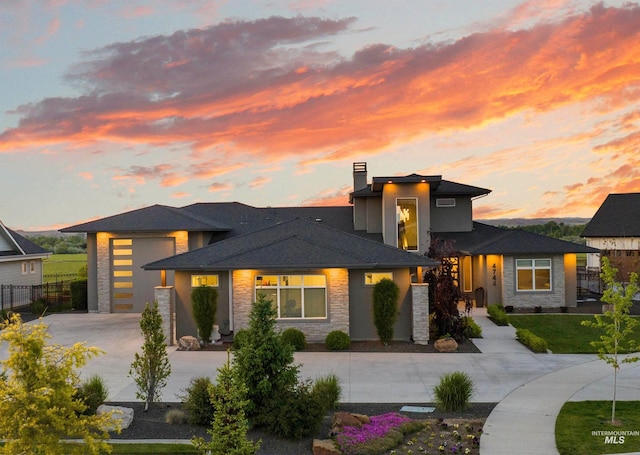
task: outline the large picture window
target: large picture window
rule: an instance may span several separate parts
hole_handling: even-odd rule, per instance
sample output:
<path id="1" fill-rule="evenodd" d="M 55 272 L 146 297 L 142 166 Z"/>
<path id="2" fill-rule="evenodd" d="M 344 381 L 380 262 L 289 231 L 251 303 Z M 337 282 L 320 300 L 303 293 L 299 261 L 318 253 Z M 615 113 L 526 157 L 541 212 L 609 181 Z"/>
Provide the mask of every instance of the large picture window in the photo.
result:
<path id="1" fill-rule="evenodd" d="M 396 204 L 397 236 L 397 247 L 404 250 L 417 251 L 418 249 L 418 238 L 417 199 L 413 198 L 408 198 L 406 199 L 397 199 Z"/>
<path id="2" fill-rule="evenodd" d="M 549 291 L 552 289 L 551 276 L 551 259 L 516 259 L 517 291 Z"/>
<path id="3" fill-rule="evenodd" d="M 261 275 L 256 277 L 255 286 L 257 292 L 263 292 L 268 298 L 272 300 L 277 309 L 279 319 L 318 319 L 327 317 L 326 300 L 326 277 L 322 275 Z"/>

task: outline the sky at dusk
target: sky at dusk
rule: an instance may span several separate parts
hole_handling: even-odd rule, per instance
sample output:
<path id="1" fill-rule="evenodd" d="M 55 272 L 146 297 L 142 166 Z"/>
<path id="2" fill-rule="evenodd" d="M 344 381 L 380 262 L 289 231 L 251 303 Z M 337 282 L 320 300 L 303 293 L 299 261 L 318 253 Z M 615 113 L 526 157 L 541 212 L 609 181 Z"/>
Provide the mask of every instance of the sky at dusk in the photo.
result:
<path id="1" fill-rule="evenodd" d="M 34 230 L 55 229 L 155 204 L 180 207 L 197 202 L 235 201 L 257 206 L 346 205 L 352 186 L 352 163 L 367 161 L 369 177 L 412 174 L 441 175 L 444 179 L 491 189 L 491 194 L 474 202 L 474 218 L 592 217 L 608 193 L 640 192 L 640 1 L 532 0 L 361 0 L 345 1 L 317 0 L 1 0 L 0 13 L 0 220 L 11 229 Z"/>

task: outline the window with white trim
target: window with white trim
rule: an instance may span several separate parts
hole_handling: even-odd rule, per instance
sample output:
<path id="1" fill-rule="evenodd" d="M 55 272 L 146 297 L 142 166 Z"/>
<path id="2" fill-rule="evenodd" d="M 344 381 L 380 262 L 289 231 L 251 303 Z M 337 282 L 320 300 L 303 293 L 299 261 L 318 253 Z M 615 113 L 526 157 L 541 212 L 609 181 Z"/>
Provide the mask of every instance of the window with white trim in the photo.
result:
<path id="1" fill-rule="evenodd" d="M 374 285 L 383 279 L 388 279 L 393 280 L 393 272 L 366 272 L 364 275 L 365 281 L 365 285 Z"/>
<path id="2" fill-rule="evenodd" d="M 30 261 L 29 267 L 30 269 L 30 274 L 35 274 L 36 272 L 36 268 L 35 261 Z"/>
<path id="3" fill-rule="evenodd" d="M 22 275 L 26 275 L 28 272 L 28 263 L 26 262 L 22 262 L 21 265 L 21 269 Z"/>
<path id="4" fill-rule="evenodd" d="M 255 280 L 255 293 L 263 292 L 273 303 L 277 310 L 277 319 L 323 319 L 327 317 L 327 305 L 326 276 L 322 275 L 258 275 Z"/>
<path id="5" fill-rule="evenodd" d="M 191 287 L 195 288 L 196 287 L 204 286 L 213 287 L 219 287 L 219 275 L 215 274 L 208 275 L 191 275 Z"/>
<path id="6" fill-rule="evenodd" d="M 552 288 L 551 276 L 552 278 L 552 263 L 551 259 L 516 259 L 516 280 L 517 278 L 516 289 L 519 291 L 550 291 Z"/>

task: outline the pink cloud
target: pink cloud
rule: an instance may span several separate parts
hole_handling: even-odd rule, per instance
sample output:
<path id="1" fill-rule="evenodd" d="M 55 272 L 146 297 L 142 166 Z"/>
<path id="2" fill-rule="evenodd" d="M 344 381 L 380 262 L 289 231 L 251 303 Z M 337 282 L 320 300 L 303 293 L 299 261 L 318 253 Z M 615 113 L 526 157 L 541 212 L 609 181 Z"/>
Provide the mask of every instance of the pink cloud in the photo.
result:
<path id="1" fill-rule="evenodd" d="M 527 2 L 504 22 L 519 25 L 534 15 L 539 20 L 526 28 L 511 30 L 502 25 L 449 42 L 402 49 L 383 44 L 370 45 L 347 57 L 307 45 L 351 30 L 355 19 L 332 20 L 302 17 L 288 18 L 274 17 L 249 22 L 229 21 L 212 27 L 118 43 L 86 53 L 83 61 L 70 70 L 68 80 L 87 87 L 85 94 L 74 98 L 50 98 L 16 108 L 19 124 L 0 133 L 0 152 L 13 153 L 58 143 L 81 145 L 111 142 L 116 144 L 191 147 L 193 164 L 167 170 L 156 167 L 123 169 L 121 178 L 156 179 L 168 186 L 180 184 L 177 174 L 207 180 L 246 166 L 247 161 L 269 167 L 295 157 L 301 167 L 378 153 L 396 144 L 423 138 L 427 134 L 471 128 L 526 112 L 547 112 L 575 103 L 598 102 L 602 112 L 610 112 L 633 96 L 640 97 L 637 62 L 640 58 L 640 5 L 612 8 L 597 5 L 587 12 L 572 13 L 568 6 L 560 16 L 548 14 L 558 3 L 548 0 L 537 13 L 531 9 L 538 3 Z M 625 130 L 597 150 L 629 157 L 637 142 L 633 117 L 624 120 Z M 513 155 L 521 150 L 506 149 L 477 160 L 477 174 L 493 172 L 513 164 Z M 225 157 L 213 163 L 207 158 L 213 155 Z M 213 184 L 209 191 L 221 190 Z"/>
<path id="2" fill-rule="evenodd" d="M 93 173 L 89 172 L 80 172 L 78 175 L 83 179 L 89 181 L 89 180 L 93 180 L 94 176 Z"/>

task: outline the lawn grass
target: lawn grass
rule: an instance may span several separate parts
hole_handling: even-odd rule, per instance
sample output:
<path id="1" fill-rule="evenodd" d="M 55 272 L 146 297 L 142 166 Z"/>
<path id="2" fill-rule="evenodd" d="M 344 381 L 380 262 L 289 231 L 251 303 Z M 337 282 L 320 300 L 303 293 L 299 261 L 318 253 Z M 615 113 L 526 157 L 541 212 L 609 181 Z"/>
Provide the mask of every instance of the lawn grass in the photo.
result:
<path id="1" fill-rule="evenodd" d="M 546 314 L 513 315 L 509 316 L 509 322 L 516 328 L 528 329 L 536 335 L 546 340 L 548 345 L 548 349 L 555 353 L 581 354 L 586 353 L 595 354 L 598 350 L 590 345 L 590 341 L 598 340 L 603 331 L 595 328 L 582 326 L 580 322 L 584 320 L 595 321 L 592 315 Z M 637 345 L 640 345 L 640 329 L 633 334 Z"/>
<path id="2" fill-rule="evenodd" d="M 82 253 L 78 254 L 53 254 L 43 261 L 43 274 L 45 277 L 45 282 L 56 282 L 56 276 L 61 277 L 64 279 L 71 279 L 68 277 L 77 275 L 77 274 L 81 267 L 86 266 L 87 262 L 87 253 Z"/>
<path id="3" fill-rule="evenodd" d="M 623 441 L 618 435 L 615 443 L 611 440 L 605 444 L 605 435 L 593 435 L 592 431 L 640 432 L 640 414 L 638 410 L 640 402 L 636 401 L 616 401 L 616 419 L 622 423 L 618 426 L 611 425 L 611 401 L 584 401 L 582 402 L 567 402 L 562 408 L 556 420 L 555 432 L 557 449 L 561 455 L 594 454 L 600 454 L 640 452 L 640 435 L 625 434 Z"/>

